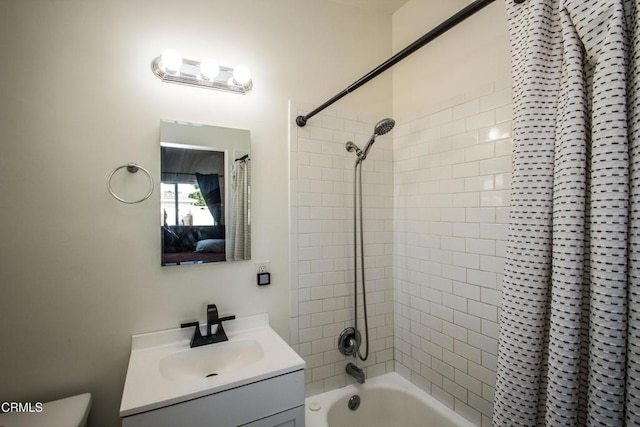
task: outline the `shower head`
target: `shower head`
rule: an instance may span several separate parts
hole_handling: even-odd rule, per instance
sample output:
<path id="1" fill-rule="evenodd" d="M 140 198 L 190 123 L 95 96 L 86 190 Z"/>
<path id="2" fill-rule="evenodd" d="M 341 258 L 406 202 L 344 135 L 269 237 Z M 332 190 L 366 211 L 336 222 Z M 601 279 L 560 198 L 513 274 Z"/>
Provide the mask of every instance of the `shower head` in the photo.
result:
<path id="1" fill-rule="evenodd" d="M 392 118 L 385 118 L 377 123 L 375 126 L 373 135 L 372 135 L 364 149 L 362 151 L 362 155 L 358 157 L 360 162 L 366 159 L 368 153 L 376 138 L 389 132 L 394 128 L 395 122 Z"/>
<path id="2" fill-rule="evenodd" d="M 379 136 L 383 135 L 387 133 L 392 130 L 395 125 L 395 120 L 394 120 L 390 118 L 385 118 L 377 123 L 374 129 L 374 135 Z"/>

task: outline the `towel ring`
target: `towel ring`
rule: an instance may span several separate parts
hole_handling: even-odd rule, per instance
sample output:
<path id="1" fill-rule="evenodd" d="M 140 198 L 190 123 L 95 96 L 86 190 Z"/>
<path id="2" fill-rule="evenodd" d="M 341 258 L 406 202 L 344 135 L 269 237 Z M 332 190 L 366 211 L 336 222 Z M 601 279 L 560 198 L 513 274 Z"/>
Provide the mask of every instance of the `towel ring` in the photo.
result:
<path id="1" fill-rule="evenodd" d="M 146 200 L 150 197 L 153 192 L 154 188 L 154 182 L 153 178 L 148 170 L 140 165 L 134 162 L 130 162 L 125 165 L 120 166 L 116 168 L 112 171 L 108 177 L 107 184 L 108 190 L 113 197 L 119 201 L 125 203 L 130 204 L 134 204 L 142 202 Z M 122 168 L 126 168 L 128 172 L 132 173 L 136 173 L 140 169 L 145 172 L 149 179 L 149 190 L 147 194 L 142 198 L 138 200 L 127 200 L 120 197 L 114 192 L 112 188 L 111 183 L 112 178 L 116 172 Z"/>

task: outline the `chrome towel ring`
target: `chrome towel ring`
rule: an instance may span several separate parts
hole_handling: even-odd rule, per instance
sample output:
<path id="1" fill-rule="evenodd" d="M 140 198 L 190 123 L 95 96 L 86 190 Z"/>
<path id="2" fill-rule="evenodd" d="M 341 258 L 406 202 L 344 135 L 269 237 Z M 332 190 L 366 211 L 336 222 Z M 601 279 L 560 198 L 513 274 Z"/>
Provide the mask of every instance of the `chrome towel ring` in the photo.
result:
<path id="1" fill-rule="evenodd" d="M 134 162 L 130 162 L 125 165 L 120 166 L 116 168 L 112 171 L 108 177 L 107 182 L 107 186 L 108 190 L 113 197 L 119 201 L 125 203 L 130 204 L 134 204 L 142 202 L 146 200 L 150 197 L 153 192 L 154 188 L 154 182 L 153 178 L 148 170 L 140 165 Z M 136 173 L 140 169 L 145 172 L 149 180 L 149 191 L 145 196 L 138 200 L 127 200 L 120 197 L 114 192 L 112 188 L 111 183 L 112 178 L 117 171 L 124 168 L 126 168 L 128 172 L 132 173 Z"/>

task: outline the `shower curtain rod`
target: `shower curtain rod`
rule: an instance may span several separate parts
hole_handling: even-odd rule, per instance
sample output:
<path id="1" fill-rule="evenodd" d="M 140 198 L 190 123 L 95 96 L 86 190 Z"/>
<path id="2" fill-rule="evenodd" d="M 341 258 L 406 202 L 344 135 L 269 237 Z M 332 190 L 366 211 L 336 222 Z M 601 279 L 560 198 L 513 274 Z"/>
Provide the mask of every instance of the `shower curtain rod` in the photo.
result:
<path id="1" fill-rule="evenodd" d="M 346 95 L 352 92 L 416 51 L 436 38 L 496 0 L 477 0 L 472 3 L 455 14 L 424 35 L 365 75 L 336 95 L 305 116 L 298 116 L 295 123 L 300 127 L 304 127 L 308 120 Z"/>

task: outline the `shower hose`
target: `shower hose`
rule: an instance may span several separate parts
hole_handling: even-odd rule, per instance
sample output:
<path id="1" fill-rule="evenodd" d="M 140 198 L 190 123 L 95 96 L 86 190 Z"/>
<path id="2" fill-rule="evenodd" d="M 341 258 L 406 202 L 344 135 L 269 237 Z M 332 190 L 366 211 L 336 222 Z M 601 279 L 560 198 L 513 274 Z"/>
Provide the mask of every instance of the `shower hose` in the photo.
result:
<path id="1" fill-rule="evenodd" d="M 358 241 L 358 212 L 359 210 L 360 258 L 360 262 L 362 285 L 362 294 L 364 318 L 366 350 L 363 356 L 358 345 L 357 352 L 359 359 L 366 362 L 369 352 L 369 335 L 366 296 L 366 282 L 365 277 L 363 221 L 362 180 L 362 162 L 359 158 L 356 162 L 354 170 L 354 308 L 355 312 L 354 315 L 355 335 L 358 336 L 358 300 L 357 296 L 358 292 Z M 359 205 L 357 202 L 359 197 Z"/>

